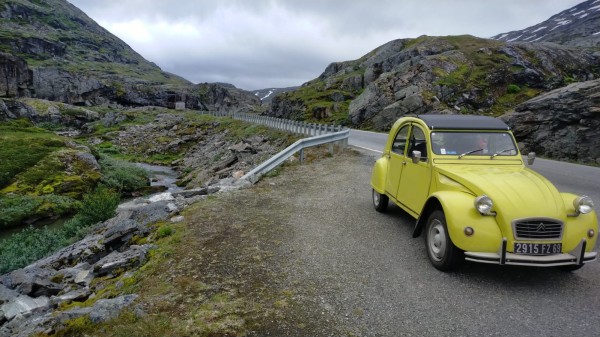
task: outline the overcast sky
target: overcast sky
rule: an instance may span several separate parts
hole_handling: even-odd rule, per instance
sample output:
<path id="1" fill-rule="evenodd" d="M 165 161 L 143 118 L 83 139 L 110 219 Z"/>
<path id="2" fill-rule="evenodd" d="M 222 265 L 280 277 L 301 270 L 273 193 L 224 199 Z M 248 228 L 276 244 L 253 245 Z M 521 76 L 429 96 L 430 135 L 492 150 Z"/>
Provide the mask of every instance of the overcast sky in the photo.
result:
<path id="1" fill-rule="evenodd" d="M 421 35 L 438 36 L 468 34 L 480 37 L 488 37 L 504 32 L 523 29 L 584 1 L 580 0 L 340 0 L 80 0 L 68 0 L 105 28 L 120 38 L 148 60 L 157 64 L 164 70 L 181 76 L 195 83 L 210 82 L 227 82 L 246 90 L 300 85 L 320 75 L 329 63 L 356 59 L 392 39 L 417 37 Z"/>

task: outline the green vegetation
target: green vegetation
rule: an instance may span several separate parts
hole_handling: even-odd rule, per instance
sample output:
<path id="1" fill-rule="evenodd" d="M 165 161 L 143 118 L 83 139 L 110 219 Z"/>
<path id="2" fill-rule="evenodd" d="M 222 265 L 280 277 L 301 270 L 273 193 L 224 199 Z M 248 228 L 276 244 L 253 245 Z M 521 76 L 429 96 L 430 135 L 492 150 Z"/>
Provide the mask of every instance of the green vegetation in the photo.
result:
<path id="1" fill-rule="evenodd" d="M 33 126 L 29 121 L 23 120 L 16 120 L 14 121 L 0 123 L 0 142 L 2 145 L 0 148 L 0 158 L 4 158 L 0 162 L 0 189 L 5 186 L 20 172 L 32 167 L 49 154 L 65 146 L 61 138 L 50 132 Z"/>
<path id="2" fill-rule="evenodd" d="M 515 94 L 520 92 L 521 90 L 521 88 L 517 85 L 514 84 L 510 84 L 507 88 L 507 93 L 510 94 Z"/>
<path id="3" fill-rule="evenodd" d="M 65 224 L 62 228 L 58 229 L 39 228 L 29 227 L 11 237 L 4 240 L 0 246 L 0 275 L 12 270 L 23 267 L 52 253 L 67 245 L 80 239 L 86 234 L 90 226 L 113 216 L 120 199 L 119 194 L 105 187 L 101 186 L 84 198 L 79 209 L 79 213 Z"/>
<path id="4" fill-rule="evenodd" d="M 133 192 L 149 185 L 148 175 L 147 171 L 130 163 L 105 156 L 102 156 L 99 162 L 103 169 L 103 174 L 101 179 L 101 183 L 106 186 L 122 194 L 129 194 Z"/>
<path id="5" fill-rule="evenodd" d="M 52 194 L 40 196 L 22 195 L 12 194 L 0 195 L 0 229 L 20 226 L 23 221 L 30 218 L 46 218 L 56 216 L 63 216 L 73 214 L 80 206 L 80 202 L 66 196 Z"/>

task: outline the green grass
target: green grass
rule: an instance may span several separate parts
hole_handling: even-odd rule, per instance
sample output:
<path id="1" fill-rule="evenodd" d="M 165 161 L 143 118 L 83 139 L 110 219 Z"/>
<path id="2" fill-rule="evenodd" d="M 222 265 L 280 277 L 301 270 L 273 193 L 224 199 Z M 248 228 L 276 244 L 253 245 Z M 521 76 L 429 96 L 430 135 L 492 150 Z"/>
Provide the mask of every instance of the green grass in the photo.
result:
<path id="1" fill-rule="evenodd" d="M 8 185 L 13 178 L 19 173 L 31 168 L 48 155 L 53 152 L 64 147 L 64 143 L 61 137 L 42 129 L 32 126 L 29 122 L 19 121 L 8 122 L 0 123 L 0 154 L 0 158 L 4 158 L 0 162 L 0 189 Z"/>

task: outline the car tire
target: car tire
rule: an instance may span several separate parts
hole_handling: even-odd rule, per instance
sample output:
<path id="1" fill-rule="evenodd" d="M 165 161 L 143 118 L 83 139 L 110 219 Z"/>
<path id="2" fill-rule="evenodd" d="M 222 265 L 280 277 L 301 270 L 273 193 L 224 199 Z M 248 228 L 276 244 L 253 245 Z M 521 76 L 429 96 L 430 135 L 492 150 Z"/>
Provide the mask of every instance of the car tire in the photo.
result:
<path id="1" fill-rule="evenodd" d="M 376 211 L 381 212 L 385 212 L 387 208 L 389 203 L 389 199 L 387 195 L 381 194 L 376 191 L 373 188 L 372 193 L 372 198 L 374 207 Z"/>
<path id="2" fill-rule="evenodd" d="M 440 210 L 436 210 L 430 214 L 426 224 L 425 238 L 427 254 L 432 265 L 437 269 L 441 271 L 449 271 L 454 270 L 463 261 L 464 257 L 463 252 L 454 245 L 451 240 L 448 232 L 444 213 Z"/>

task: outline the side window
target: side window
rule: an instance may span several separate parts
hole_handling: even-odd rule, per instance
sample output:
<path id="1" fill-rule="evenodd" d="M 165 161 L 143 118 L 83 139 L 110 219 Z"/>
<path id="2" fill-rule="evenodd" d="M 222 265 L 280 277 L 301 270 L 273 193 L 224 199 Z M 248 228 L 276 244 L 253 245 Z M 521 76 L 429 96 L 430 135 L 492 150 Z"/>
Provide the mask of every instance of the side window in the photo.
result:
<path id="1" fill-rule="evenodd" d="M 424 133 L 421 128 L 417 127 L 418 126 L 413 126 L 410 138 L 409 145 L 409 157 L 413 157 L 413 151 L 421 151 L 421 161 L 426 163 L 427 159 L 427 144 L 426 139 Z"/>
<path id="2" fill-rule="evenodd" d="M 408 139 L 409 125 L 404 125 L 398 132 L 395 138 L 391 148 L 392 152 L 402 155 L 404 154 L 404 152 L 407 142 Z"/>

